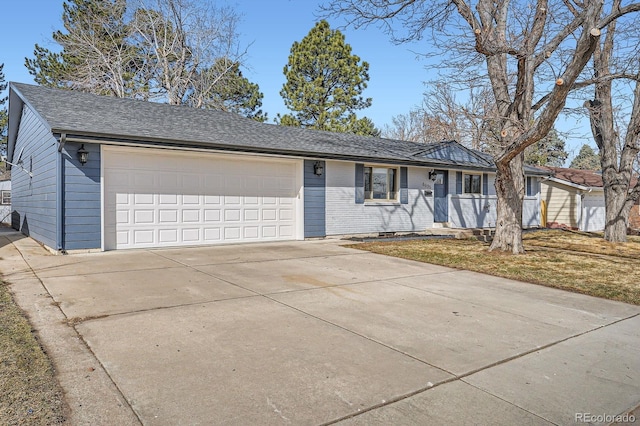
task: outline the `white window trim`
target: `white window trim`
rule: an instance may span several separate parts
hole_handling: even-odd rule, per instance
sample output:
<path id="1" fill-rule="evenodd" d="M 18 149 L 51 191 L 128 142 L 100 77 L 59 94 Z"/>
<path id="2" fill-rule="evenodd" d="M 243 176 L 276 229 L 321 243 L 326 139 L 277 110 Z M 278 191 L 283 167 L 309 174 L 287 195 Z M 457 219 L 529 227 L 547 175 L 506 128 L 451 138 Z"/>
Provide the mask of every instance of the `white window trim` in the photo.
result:
<path id="1" fill-rule="evenodd" d="M 392 169 L 395 170 L 395 180 L 394 184 L 395 188 L 395 191 L 387 191 L 387 198 L 368 198 L 368 193 L 365 189 L 364 194 L 364 198 L 365 204 L 399 204 L 400 188 L 399 190 L 400 182 L 400 166 L 394 166 L 374 164 L 365 164 L 363 170 L 363 181 L 366 174 L 364 172 L 367 168 L 371 168 L 372 170 L 375 168 L 383 168 L 387 169 L 387 178 L 389 174 L 388 170 Z M 388 198 L 390 192 L 395 192 L 395 198 Z M 372 190 L 368 192 L 373 196 L 373 192 Z M 366 189 L 366 182 L 364 182 Z"/>
<path id="2" fill-rule="evenodd" d="M 483 174 L 481 173 L 473 173 L 463 172 L 462 179 L 462 194 L 473 195 L 482 195 L 483 193 L 482 188 L 483 190 Z M 467 192 L 465 186 L 465 176 L 479 176 L 480 180 L 480 185 L 479 192 Z"/>
<path id="3" fill-rule="evenodd" d="M 9 190 L 2 190 L 0 194 L 0 205 L 10 205 L 11 203 L 11 191 Z M 9 202 L 5 202 L 5 195 L 8 194 L 8 198 L 7 196 Z"/>

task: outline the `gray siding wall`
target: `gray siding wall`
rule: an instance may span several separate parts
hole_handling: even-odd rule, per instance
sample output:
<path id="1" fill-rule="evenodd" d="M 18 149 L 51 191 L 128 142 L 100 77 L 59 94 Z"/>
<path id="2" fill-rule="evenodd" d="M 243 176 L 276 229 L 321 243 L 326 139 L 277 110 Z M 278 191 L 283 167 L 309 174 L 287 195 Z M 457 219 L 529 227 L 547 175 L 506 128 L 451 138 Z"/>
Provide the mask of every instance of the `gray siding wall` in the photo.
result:
<path id="1" fill-rule="evenodd" d="M 326 217 L 325 207 L 326 201 L 325 185 L 326 181 L 326 165 L 324 161 L 321 162 L 325 168 L 325 172 L 320 176 L 314 175 L 314 165 L 316 161 L 312 160 L 304 160 L 304 237 L 322 237 L 326 235 L 325 217 Z"/>
<path id="2" fill-rule="evenodd" d="M 12 227 L 54 249 L 57 249 L 56 232 L 56 193 L 58 154 L 57 149 L 57 142 L 44 123 L 25 105 L 23 110 L 15 148 L 14 163 L 21 161 L 24 168 L 34 174 L 32 178 L 18 166 L 12 167 Z M 22 151 L 20 159 L 16 156 Z"/>
<path id="3" fill-rule="evenodd" d="M 100 167 L 101 162 L 99 145 L 89 144 L 83 145 L 89 153 L 88 161 L 84 166 L 79 163 L 77 152 L 81 145 L 74 143 L 66 143 L 63 150 L 64 168 L 63 184 L 64 188 L 63 197 L 64 227 L 63 231 L 64 239 L 63 245 L 66 250 L 89 249 L 101 249 L 101 202 Z"/>
<path id="4" fill-rule="evenodd" d="M 348 162 L 327 161 L 325 169 L 326 173 L 326 235 L 335 235 L 386 232 L 399 232 L 422 231 L 433 226 L 433 197 L 424 193 L 430 182 L 428 178 L 428 168 L 408 167 L 407 176 L 407 205 L 399 202 L 363 203 L 356 203 L 356 164 Z"/>

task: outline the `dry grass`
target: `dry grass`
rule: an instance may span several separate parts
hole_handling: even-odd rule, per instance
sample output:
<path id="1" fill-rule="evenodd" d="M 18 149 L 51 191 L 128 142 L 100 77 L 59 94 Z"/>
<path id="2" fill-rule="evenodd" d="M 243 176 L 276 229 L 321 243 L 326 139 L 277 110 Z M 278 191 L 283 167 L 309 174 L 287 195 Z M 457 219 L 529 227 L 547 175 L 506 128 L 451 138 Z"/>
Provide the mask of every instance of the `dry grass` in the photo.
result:
<path id="1" fill-rule="evenodd" d="M 628 236 L 628 243 L 618 244 L 610 243 L 604 240 L 602 233 L 590 233 L 578 231 L 547 230 L 545 231 L 538 231 L 525 234 L 524 239 L 526 245 L 530 246 L 554 248 L 596 254 L 633 258 L 637 259 L 640 254 L 640 237 L 634 236 Z"/>
<path id="2" fill-rule="evenodd" d="M 618 245 L 607 243 L 593 234 L 555 230 L 553 231 L 538 231 L 525 234 L 524 241 L 527 254 L 518 256 L 502 253 L 488 252 L 488 244 L 473 240 L 418 240 L 394 242 L 374 242 L 356 245 L 352 247 L 382 254 L 478 272 L 562 289 L 625 302 L 640 305 L 640 239 L 633 237 L 629 242 Z"/>
<path id="3" fill-rule="evenodd" d="M 63 398 L 63 393 L 54 375 L 54 371 L 50 361 L 39 344 L 26 317 L 14 302 L 6 285 L 0 281 L 0 425 L 52 425 L 64 423 L 66 407 Z"/>

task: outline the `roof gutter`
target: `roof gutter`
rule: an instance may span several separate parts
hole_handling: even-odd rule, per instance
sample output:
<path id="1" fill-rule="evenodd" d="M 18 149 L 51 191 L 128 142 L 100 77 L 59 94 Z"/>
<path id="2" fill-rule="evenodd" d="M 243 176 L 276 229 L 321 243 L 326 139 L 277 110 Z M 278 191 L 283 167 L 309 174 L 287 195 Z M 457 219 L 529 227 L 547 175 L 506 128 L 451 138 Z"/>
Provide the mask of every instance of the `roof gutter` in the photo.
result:
<path id="1" fill-rule="evenodd" d="M 600 187 L 588 186 L 581 185 L 561 179 L 555 177 L 551 177 L 547 180 L 564 185 L 583 191 L 591 192 L 593 190 L 600 190 L 604 188 Z"/>
<path id="2" fill-rule="evenodd" d="M 98 143 L 106 145 L 140 147 L 150 147 L 171 150 L 185 150 L 199 152 L 219 152 L 256 154 L 285 157 L 308 158 L 343 161 L 351 161 L 367 163 L 393 164 L 422 167 L 455 169 L 456 170 L 471 170 L 491 172 L 495 172 L 495 168 L 464 165 L 459 165 L 443 162 L 406 160 L 382 157 L 368 157 L 344 155 L 335 155 L 323 153 L 267 149 L 256 147 L 203 144 L 193 143 L 179 143 L 170 141 L 153 139 L 143 140 L 137 140 L 121 138 L 114 138 L 86 135 L 67 134 L 60 131 L 60 135 L 66 135 L 66 140 L 70 142 L 83 143 Z"/>

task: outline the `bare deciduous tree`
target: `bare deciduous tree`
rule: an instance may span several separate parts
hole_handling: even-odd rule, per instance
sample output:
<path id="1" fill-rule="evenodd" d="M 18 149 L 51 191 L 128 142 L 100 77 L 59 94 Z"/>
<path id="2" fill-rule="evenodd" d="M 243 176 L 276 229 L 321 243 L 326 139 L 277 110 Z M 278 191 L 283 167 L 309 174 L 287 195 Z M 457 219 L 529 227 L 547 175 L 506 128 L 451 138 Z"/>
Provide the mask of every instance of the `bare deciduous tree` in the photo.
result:
<path id="1" fill-rule="evenodd" d="M 163 101 L 173 104 L 184 104 L 199 108 L 223 108 L 261 120 L 267 117 L 259 111 L 263 96 L 258 87 L 241 76 L 240 67 L 246 51 L 239 48 L 237 28 L 239 17 L 230 6 L 216 7 L 215 0 L 65 0 L 63 17 L 64 30 L 56 31 L 52 37 L 62 48 L 61 52 L 53 52 L 36 45 L 33 59 L 26 58 L 26 66 L 38 84 L 120 97 L 130 97 Z"/>
<path id="2" fill-rule="evenodd" d="M 139 48 L 144 52 L 145 69 L 149 79 L 155 85 L 149 89 L 155 96 L 166 96 L 169 104 L 181 104 L 190 101 L 195 102 L 194 106 L 201 106 L 204 102 L 203 96 L 210 93 L 227 72 L 231 71 L 244 55 L 238 44 L 237 25 L 240 18 L 231 7 L 217 7 L 209 1 L 177 0 L 133 0 L 136 5 L 135 17 L 132 22 Z M 219 67 L 223 63 L 229 64 L 226 68 Z M 225 57 L 226 62 L 218 61 Z"/>
<path id="3" fill-rule="evenodd" d="M 434 36 L 437 45 L 455 53 L 458 59 L 457 65 L 468 64 L 478 70 L 478 58 L 482 59 L 482 68 L 475 75 L 485 76 L 492 88 L 501 150 L 494 156 L 497 172 L 495 187 L 498 199 L 496 233 L 490 249 L 510 252 L 517 254 L 524 252 L 522 237 L 522 209 L 524 194 L 524 150 L 546 136 L 565 104 L 568 95 L 598 45 L 601 29 L 626 13 L 640 10 L 640 3 L 634 3 L 618 10 L 604 11 L 603 0 L 574 1 L 570 0 L 503 1 L 479 0 L 473 2 L 465 0 L 398 0 L 393 2 L 378 0 L 332 0 L 322 8 L 326 13 L 346 16 L 355 27 L 376 23 L 381 25 L 393 34 L 393 21 L 400 21 L 405 33 L 393 37 L 398 42 L 422 38 L 425 34 Z M 550 72 L 556 76 L 553 82 L 548 79 Z"/>
<path id="4" fill-rule="evenodd" d="M 471 81 L 466 81 L 469 86 L 454 90 L 452 86 L 439 82 L 432 83 L 433 88 L 424 94 L 424 99 L 421 107 L 413 109 L 405 115 L 401 114 L 392 118 L 392 125 L 385 128 L 384 134 L 390 138 L 426 143 L 445 140 L 455 140 L 471 148 L 488 152 L 494 152 L 497 141 L 496 135 L 491 126 L 493 114 L 492 109 L 494 103 L 489 87 L 473 86 Z M 460 101 L 456 95 L 460 93 L 465 101 Z"/>
<path id="5" fill-rule="evenodd" d="M 593 137 L 599 149 L 604 190 L 606 217 L 604 239 L 611 242 L 626 242 L 629 214 L 631 209 L 640 197 L 640 184 L 638 180 L 632 183 L 634 169 L 640 150 L 640 59 L 637 55 L 639 42 L 638 33 L 639 27 L 635 20 L 629 20 L 622 29 L 614 20 L 607 28 L 604 40 L 596 47 L 593 64 L 594 70 L 594 99 L 584 103 L 589 114 Z M 621 0 L 613 0 L 613 10 L 621 10 Z M 616 81 L 621 91 L 614 94 Z M 616 111 L 620 111 L 619 120 L 616 119 Z M 626 117 L 626 126 L 622 119 Z M 623 105 L 627 101 L 626 109 Z"/>

